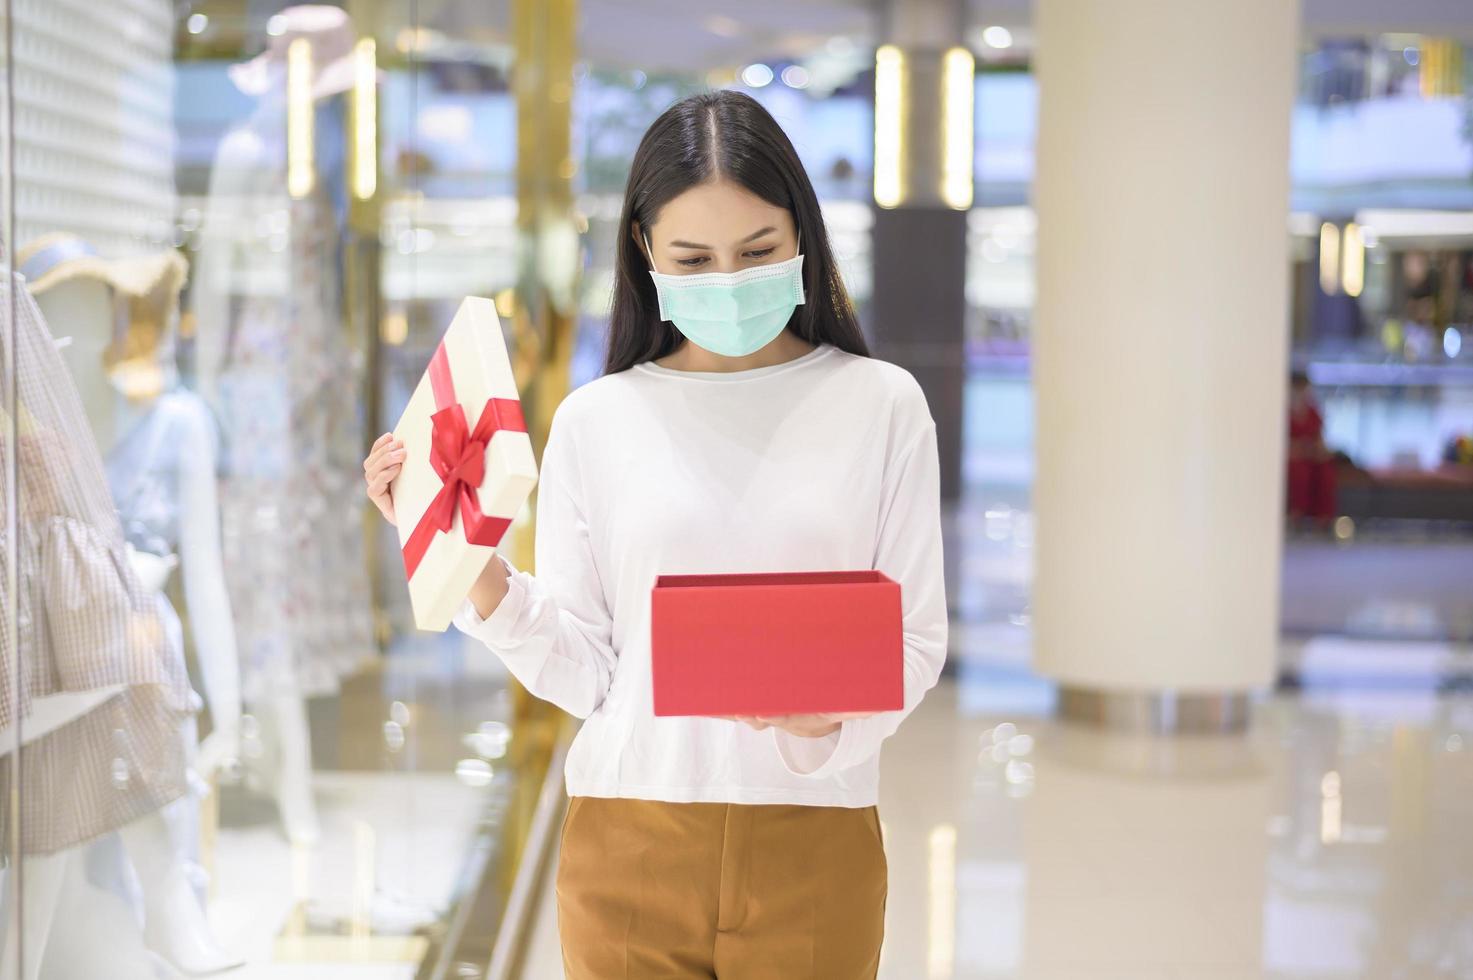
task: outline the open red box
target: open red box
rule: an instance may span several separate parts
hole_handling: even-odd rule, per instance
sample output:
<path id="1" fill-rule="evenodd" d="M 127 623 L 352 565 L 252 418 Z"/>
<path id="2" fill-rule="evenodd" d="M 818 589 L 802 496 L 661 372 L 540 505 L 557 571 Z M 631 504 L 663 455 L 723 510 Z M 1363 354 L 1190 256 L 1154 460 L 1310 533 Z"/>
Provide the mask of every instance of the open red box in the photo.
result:
<path id="1" fill-rule="evenodd" d="M 903 648 L 900 585 L 877 570 L 840 571 L 658 576 L 652 592 L 652 657 L 654 714 L 658 716 L 693 715 L 776 715 L 800 713 L 879 712 L 903 707 Z"/>

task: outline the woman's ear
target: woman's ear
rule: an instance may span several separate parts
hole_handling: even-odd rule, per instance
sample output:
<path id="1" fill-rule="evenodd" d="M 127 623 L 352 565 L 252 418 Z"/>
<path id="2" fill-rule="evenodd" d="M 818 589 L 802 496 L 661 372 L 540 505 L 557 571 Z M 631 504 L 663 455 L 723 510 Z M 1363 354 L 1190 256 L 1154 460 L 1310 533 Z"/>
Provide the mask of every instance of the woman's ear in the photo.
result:
<path id="1" fill-rule="evenodd" d="M 630 233 L 637 246 L 638 250 L 644 255 L 649 269 L 655 269 L 655 264 L 648 243 L 645 238 L 645 231 L 638 220 L 631 220 Z"/>

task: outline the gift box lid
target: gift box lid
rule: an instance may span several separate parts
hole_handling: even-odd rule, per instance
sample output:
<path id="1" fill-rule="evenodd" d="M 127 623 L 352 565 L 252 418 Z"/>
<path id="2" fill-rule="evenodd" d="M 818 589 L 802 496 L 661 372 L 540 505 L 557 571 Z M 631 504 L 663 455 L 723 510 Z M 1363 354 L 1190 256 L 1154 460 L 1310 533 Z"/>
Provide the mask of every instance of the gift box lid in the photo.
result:
<path id="1" fill-rule="evenodd" d="M 841 585 L 895 583 L 879 570 L 856 570 L 852 571 L 814 571 L 796 572 L 659 575 L 656 580 L 655 589 L 681 589 L 690 588 L 776 586 Z"/>

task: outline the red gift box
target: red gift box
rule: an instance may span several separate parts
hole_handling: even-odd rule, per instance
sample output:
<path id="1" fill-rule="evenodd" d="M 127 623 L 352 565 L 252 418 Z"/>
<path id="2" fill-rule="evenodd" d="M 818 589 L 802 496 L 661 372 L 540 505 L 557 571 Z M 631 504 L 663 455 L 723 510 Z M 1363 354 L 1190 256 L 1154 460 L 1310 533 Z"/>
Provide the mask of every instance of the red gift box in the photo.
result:
<path id="1" fill-rule="evenodd" d="M 652 592 L 652 657 L 654 714 L 658 716 L 875 712 L 900 709 L 903 701 L 901 586 L 877 570 L 658 576 Z"/>

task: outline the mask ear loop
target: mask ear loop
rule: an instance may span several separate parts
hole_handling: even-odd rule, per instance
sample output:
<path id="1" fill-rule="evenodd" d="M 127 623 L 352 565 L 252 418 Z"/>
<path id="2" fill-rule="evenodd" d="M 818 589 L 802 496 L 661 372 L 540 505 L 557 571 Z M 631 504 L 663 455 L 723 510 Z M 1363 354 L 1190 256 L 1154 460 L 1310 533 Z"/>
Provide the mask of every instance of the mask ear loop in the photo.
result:
<path id="1" fill-rule="evenodd" d="M 797 236 L 797 249 L 794 258 L 800 260 L 803 256 L 801 245 L 801 226 L 797 226 L 795 221 L 796 234 Z M 800 271 L 799 290 L 801 303 L 806 304 L 806 287 L 801 278 L 801 269 Z"/>
<path id="2" fill-rule="evenodd" d="M 661 275 L 654 266 L 652 245 L 646 232 L 642 228 L 642 235 L 647 251 L 646 256 L 650 266 L 649 273 L 655 282 L 658 314 L 662 321 L 669 320 L 664 311 L 663 293 L 659 287 L 659 281 L 657 277 Z"/>
<path id="3" fill-rule="evenodd" d="M 646 231 L 642 229 L 642 237 L 646 247 L 646 254 L 647 260 L 650 266 L 650 271 L 654 273 L 659 274 L 654 264 L 652 244 Z"/>

